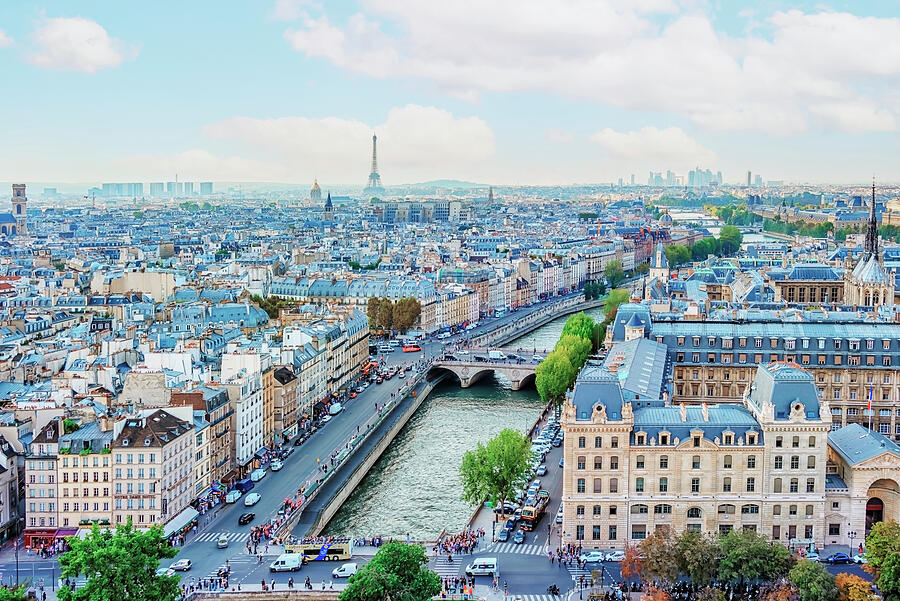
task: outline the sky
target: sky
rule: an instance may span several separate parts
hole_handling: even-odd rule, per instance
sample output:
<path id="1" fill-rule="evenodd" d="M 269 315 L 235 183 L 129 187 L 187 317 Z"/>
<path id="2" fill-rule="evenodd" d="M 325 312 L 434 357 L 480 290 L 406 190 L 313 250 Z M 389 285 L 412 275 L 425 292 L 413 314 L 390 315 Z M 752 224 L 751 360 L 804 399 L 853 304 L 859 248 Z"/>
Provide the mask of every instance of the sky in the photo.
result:
<path id="1" fill-rule="evenodd" d="M 0 133 L 0 181 L 80 182 L 204 180 L 364 185 L 369 171 L 372 133 L 378 134 L 379 168 L 385 186 L 450 178 L 499 185 L 598 183 L 631 178 L 646 184 L 649 170 L 685 174 L 694 166 L 723 172 L 727 184 L 743 182 L 748 169 L 768 180 L 804 183 L 861 183 L 876 175 L 880 181 L 900 182 L 900 8 L 895 0 L 833 3 L 713 0 L 327 0 L 159 0 L 137 4 L 108 0 L 0 1 Z"/>

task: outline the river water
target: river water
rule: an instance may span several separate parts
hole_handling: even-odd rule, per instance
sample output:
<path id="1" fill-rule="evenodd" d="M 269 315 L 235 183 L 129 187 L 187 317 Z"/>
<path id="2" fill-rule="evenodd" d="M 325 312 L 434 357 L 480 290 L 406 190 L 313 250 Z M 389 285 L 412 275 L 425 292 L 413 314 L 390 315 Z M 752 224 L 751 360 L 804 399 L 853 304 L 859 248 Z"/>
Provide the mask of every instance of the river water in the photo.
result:
<path id="1" fill-rule="evenodd" d="M 444 528 L 452 532 L 463 530 L 475 507 L 462 500 L 458 470 L 463 454 L 508 427 L 527 432 L 541 411 L 542 405 L 535 390 L 512 391 L 502 378 L 486 377 L 468 389 L 461 389 L 455 381 L 444 382 L 436 387 L 328 525 L 324 533 L 366 537 L 376 535 L 403 538 L 408 534 L 415 539 L 434 539 Z M 507 348 L 552 348 L 558 339 L 566 318 L 562 317 L 509 344 Z M 595 320 L 602 319 L 602 310 L 595 309 L 588 312 Z"/>

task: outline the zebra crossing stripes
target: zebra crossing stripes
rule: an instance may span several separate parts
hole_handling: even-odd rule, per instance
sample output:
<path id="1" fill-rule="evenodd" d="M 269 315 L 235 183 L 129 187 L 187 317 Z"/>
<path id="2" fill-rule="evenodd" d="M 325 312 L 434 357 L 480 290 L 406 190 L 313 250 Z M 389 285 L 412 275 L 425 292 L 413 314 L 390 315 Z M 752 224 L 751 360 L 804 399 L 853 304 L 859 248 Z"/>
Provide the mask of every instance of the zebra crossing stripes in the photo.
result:
<path id="1" fill-rule="evenodd" d="M 545 594 L 511 594 L 506 598 L 513 600 L 521 599 L 521 601 L 560 601 L 564 597 Z"/>
<path id="2" fill-rule="evenodd" d="M 431 569 L 437 573 L 440 577 L 454 577 L 459 575 L 461 562 L 459 559 L 449 562 L 446 555 L 440 555 L 437 559 L 433 559 L 431 563 Z"/>
<path id="3" fill-rule="evenodd" d="M 541 545 L 525 544 L 517 544 L 510 542 L 504 543 L 495 543 L 486 550 L 495 553 L 522 554 L 527 555 L 545 555 L 547 551 L 545 546 Z"/>
<path id="4" fill-rule="evenodd" d="M 216 541 L 221 537 L 228 538 L 229 542 L 242 541 L 246 541 L 250 536 L 249 532 L 206 532 L 198 535 L 192 542 L 212 542 Z"/>

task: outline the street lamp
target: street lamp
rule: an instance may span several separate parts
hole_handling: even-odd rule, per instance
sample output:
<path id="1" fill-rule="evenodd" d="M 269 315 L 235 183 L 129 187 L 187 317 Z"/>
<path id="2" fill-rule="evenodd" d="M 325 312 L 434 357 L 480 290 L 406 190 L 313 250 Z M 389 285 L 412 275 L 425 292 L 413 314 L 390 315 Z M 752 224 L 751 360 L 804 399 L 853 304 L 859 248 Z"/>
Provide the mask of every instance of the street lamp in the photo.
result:
<path id="1" fill-rule="evenodd" d="M 850 532 L 849 530 L 850 546 L 850 553 L 851 555 L 854 551 L 853 541 L 857 536 L 857 532 L 853 530 L 851 530 Z M 848 526 L 850 525 L 849 523 Z"/>

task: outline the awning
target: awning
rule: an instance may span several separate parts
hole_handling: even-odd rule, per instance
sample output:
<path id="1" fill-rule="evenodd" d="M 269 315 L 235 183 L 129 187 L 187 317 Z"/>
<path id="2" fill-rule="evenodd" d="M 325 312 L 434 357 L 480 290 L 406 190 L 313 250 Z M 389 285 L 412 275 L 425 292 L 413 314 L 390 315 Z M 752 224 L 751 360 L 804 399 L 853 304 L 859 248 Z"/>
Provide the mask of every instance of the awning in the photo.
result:
<path id="1" fill-rule="evenodd" d="M 61 528 L 56 531 L 55 538 L 60 538 L 77 534 L 78 530 L 77 528 Z"/>
<path id="2" fill-rule="evenodd" d="M 256 454 L 257 457 L 262 458 L 265 456 L 268 451 L 268 449 L 264 448 L 257 451 Z"/>
<path id="3" fill-rule="evenodd" d="M 189 506 L 164 525 L 164 537 L 168 537 L 180 531 L 186 526 L 199 517 L 199 512 L 195 509 Z"/>

